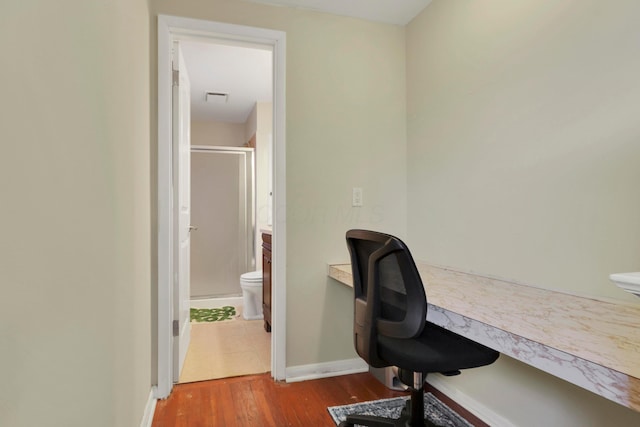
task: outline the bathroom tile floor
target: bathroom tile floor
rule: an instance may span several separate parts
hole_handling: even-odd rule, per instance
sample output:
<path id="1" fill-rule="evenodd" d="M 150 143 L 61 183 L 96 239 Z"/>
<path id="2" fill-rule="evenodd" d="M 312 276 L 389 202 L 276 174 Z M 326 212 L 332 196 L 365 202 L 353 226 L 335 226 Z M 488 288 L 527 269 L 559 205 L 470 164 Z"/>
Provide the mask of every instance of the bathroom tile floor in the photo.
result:
<path id="1" fill-rule="evenodd" d="M 230 321 L 203 323 L 191 322 L 191 340 L 179 382 L 185 383 L 268 372 L 271 364 L 271 334 L 264 331 L 263 320 L 244 320 L 240 315 L 237 319 Z"/>

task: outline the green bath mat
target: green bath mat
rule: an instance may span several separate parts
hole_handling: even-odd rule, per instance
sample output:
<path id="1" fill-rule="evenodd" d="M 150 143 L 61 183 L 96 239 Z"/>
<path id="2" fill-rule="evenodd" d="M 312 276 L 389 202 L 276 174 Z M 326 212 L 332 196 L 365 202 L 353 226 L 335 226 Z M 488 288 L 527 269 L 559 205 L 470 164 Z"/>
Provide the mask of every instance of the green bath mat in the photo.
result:
<path id="1" fill-rule="evenodd" d="M 225 306 L 220 308 L 204 309 L 200 309 L 190 308 L 190 318 L 192 322 L 211 322 L 229 320 L 233 320 L 236 315 L 236 311 L 235 307 L 231 306 Z"/>

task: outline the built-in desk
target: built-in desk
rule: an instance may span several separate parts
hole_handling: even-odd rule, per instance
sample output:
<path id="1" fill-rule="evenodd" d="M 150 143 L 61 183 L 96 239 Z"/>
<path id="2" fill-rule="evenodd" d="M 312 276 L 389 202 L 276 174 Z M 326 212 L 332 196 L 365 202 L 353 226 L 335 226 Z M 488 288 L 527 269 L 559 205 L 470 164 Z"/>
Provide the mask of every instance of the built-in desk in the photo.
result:
<path id="1" fill-rule="evenodd" d="M 538 288 L 489 277 L 462 272 L 418 262 L 417 266 L 425 287 L 428 303 L 427 320 L 495 349 L 500 352 L 635 410 L 640 412 L 640 306 L 627 303 L 606 301 Z M 350 264 L 329 265 L 329 276 L 349 286 L 353 286 Z"/>

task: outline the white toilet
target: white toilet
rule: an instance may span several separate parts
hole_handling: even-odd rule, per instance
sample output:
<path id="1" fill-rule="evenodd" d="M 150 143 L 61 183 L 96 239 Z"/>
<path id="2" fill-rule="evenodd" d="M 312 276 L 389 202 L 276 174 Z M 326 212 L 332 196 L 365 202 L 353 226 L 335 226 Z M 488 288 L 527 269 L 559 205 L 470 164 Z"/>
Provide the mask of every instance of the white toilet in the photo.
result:
<path id="1" fill-rule="evenodd" d="M 245 273 L 240 276 L 240 281 L 243 297 L 243 318 L 246 320 L 254 320 L 263 319 L 262 300 L 262 271 L 260 270 Z"/>

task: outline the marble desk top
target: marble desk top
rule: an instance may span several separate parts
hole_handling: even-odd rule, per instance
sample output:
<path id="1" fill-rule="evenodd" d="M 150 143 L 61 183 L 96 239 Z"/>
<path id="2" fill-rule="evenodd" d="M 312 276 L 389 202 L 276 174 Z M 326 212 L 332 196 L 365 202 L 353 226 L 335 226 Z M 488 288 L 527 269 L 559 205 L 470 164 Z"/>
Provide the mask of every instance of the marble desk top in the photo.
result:
<path id="1" fill-rule="evenodd" d="M 417 261 L 417 266 L 424 284 L 428 303 L 428 320 L 482 343 L 503 353 L 640 412 L 640 306 L 620 301 L 607 301 L 524 285 L 500 279 L 458 271 Z M 352 287 L 351 264 L 329 265 L 329 276 Z"/>

